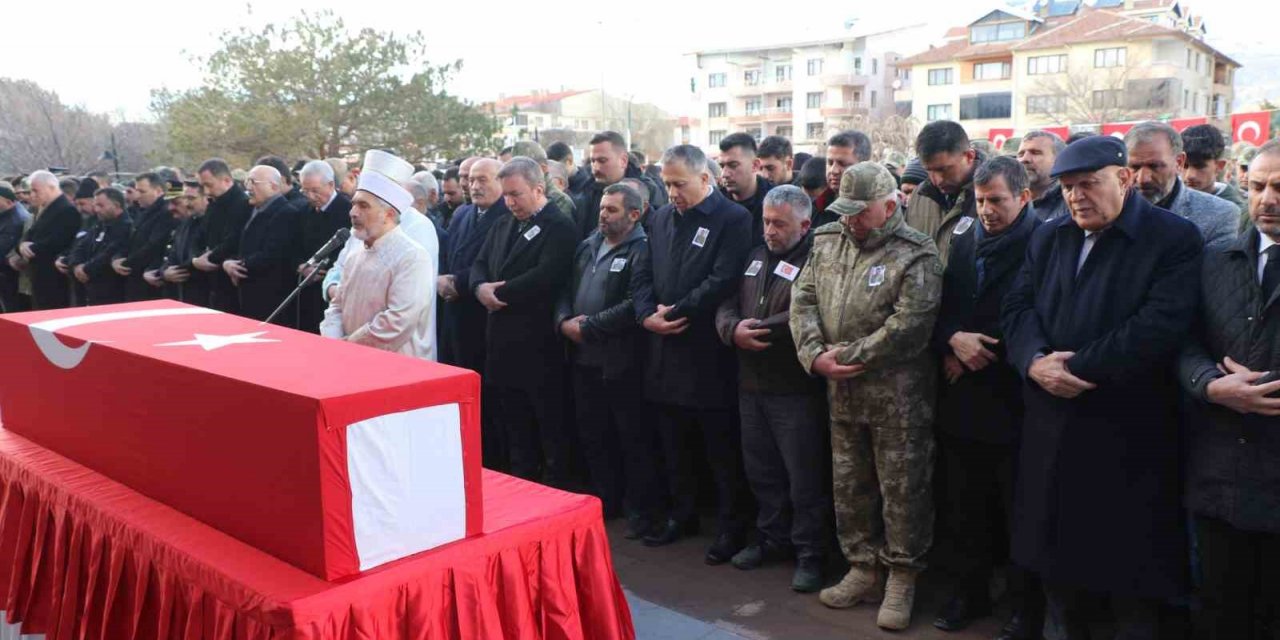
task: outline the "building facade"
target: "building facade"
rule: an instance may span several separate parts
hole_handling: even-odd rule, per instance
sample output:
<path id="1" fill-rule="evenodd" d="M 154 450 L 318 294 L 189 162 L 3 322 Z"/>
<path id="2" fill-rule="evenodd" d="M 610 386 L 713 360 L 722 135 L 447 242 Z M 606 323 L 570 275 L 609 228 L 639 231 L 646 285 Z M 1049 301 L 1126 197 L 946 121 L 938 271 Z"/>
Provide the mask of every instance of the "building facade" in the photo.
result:
<path id="1" fill-rule="evenodd" d="M 815 151 L 830 133 L 856 117 L 873 117 L 894 115 L 893 86 L 898 60 L 902 57 L 897 51 L 914 40 L 924 42 L 923 24 L 875 33 L 849 33 L 833 38 L 760 47 L 698 51 L 687 55 L 690 71 L 688 108 L 678 122 L 673 143 L 698 145 L 713 156 L 719 153 L 718 142 L 727 134 L 739 131 L 750 133 L 758 140 L 773 134 L 790 138 L 796 151 Z"/>
<path id="2" fill-rule="evenodd" d="M 565 141 L 579 154 L 593 134 L 606 130 L 615 130 L 629 140 L 631 148 L 650 154 L 659 153 L 665 148 L 675 118 L 653 104 L 639 102 L 596 90 L 581 90 L 543 91 L 514 96 L 502 95 L 495 101 L 481 106 L 484 111 L 491 113 L 501 126 L 500 135 L 504 146 L 519 140 L 536 140 L 546 146 L 555 141 Z"/>
<path id="3" fill-rule="evenodd" d="M 922 123 L 943 119 L 959 121 L 974 137 L 986 137 L 991 130 L 1012 130 L 1017 133 L 1044 127 L 1069 127 L 1073 130 L 1096 130 L 1101 124 L 1150 119 L 1204 118 L 1219 125 L 1229 113 L 1234 99 L 1234 74 L 1239 64 L 1203 41 L 1206 25 L 1172 0 L 1103 0 L 1091 7 L 1075 2 L 1044 2 L 1026 13 L 1007 8 L 995 9 L 970 24 L 949 30 L 944 43 L 899 61 L 899 89 L 894 93 L 898 107 Z"/>

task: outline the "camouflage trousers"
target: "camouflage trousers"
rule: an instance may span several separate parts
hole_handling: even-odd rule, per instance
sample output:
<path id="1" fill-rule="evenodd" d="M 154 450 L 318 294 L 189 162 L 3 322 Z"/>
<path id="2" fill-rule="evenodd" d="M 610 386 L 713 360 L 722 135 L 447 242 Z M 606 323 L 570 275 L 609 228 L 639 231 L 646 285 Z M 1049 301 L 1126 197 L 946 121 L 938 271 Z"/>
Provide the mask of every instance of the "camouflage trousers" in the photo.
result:
<path id="1" fill-rule="evenodd" d="M 833 493 L 838 541 L 845 557 L 852 565 L 870 567 L 878 562 L 887 566 L 922 569 L 933 539 L 934 515 L 931 486 L 936 446 L 930 425 L 906 425 L 889 410 L 882 422 L 851 418 L 852 403 L 867 401 L 849 389 L 858 382 L 854 381 L 831 382 L 828 386 L 831 415 L 830 431 L 833 460 Z"/>

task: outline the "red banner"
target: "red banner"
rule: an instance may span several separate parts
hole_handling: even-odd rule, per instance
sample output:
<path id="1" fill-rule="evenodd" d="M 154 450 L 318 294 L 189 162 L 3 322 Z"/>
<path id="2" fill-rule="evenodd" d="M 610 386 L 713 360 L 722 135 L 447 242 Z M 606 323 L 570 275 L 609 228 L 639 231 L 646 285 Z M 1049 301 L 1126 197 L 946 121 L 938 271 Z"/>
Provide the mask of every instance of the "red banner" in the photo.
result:
<path id="1" fill-rule="evenodd" d="M 1110 124 L 1103 124 L 1101 127 L 1101 134 L 1119 138 L 1123 138 L 1134 125 L 1134 123 L 1114 123 Z"/>
<path id="2" fill-rule="evenodd" d="M 1065 126 L 1060 126 L 1056 127 L 1044 127 L 1040 130 L 1055 134 L 1065 142 L 1070 135 L 1069 127 Z"/>
<path id="3" fill-rule="evenodd" d="M 1007 140 L 1015 134 L 1013 128 L 1001 128 L 999 129 L 989 129 L 988 138 L 995 150 L 998 153 Z"/>
<path id="4" fill-rule="evenodd" d="M 1190 118 L 1174 119 L 1169 122 L 1170 125 L 1180 133 L 1186 129 L 1195 126 L 1203 125 L 1208 123 L 1207 117 L 1192 117 Z"/>
<path id="5" fill-rule="evenodd" d="M 1259 146 L 1266 142 L 1270 137 L 1270 126 L 1271 112 L 1267 111 L 1235 114 L 1231 117 L 1232 134 L 1233 142 L 1246 142 Z"/>

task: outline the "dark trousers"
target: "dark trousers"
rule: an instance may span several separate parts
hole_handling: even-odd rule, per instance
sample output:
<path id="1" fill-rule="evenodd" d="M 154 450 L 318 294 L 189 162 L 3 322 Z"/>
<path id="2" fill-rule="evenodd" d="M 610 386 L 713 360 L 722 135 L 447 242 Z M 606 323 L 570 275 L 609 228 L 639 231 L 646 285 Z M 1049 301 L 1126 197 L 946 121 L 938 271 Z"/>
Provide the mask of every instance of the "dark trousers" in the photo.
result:
<path id="1" fill-rule="evenodd" d="M 35 310 L 61 309 L 69 306 L 70 300 L 69 283 L 66 276 L 58 272 L 52 263 L 38 262 L 31 262 L 28 267 L 28 271 L 32 284 L 32 303 Z"/>
<path id="2" fill-rule="evenodd" d="M 1201 610 L 1195 615 L 1194 626 L 1196 640 L 1273 640 L 1280 637 L 1280 533 L 1242 531 L 1221 520 L 1196 516 L 1195 523 L 1199 544 L 1202 579 L 1200 592 Z"/>
<path id="3" fill-rule="evenodd" d="M 129 302 L 147 301 L 161 299 L 163 296 L 163 289 L 152 286 L 145 281 L 142 274 L 146 270 L 142 267 L 133 267 L 133 272 L 126 278 L 125 285 L 125 299 Z"/>
<path id="4" fill-rule="evenodd" d="M 510 473 L 522 478 L 554 484 L 563 483 L 567 458 L 562 431 L 564 422 L 562 388 L 561 384 L 550 384 L 537 390 L 490 386 L 486 388 L 494 418 L 489 424 L 499 430 L 504 440 L 506 460 Z"/>
<path id="5" fill-rule="evenodd" d="M 194 272 L 192 278 L 203 277 L 208 278 L 210 293 L 210 307 L 219 311 L 236 315 L 240 314 L 239 292 L 224 271 L 220 270 L 213 272 Z"/>
<path id="6" fill-rule="evenodd" d="M 709 467 L 716 489 L 718 529 L 720 533 L 741 534 L 746 528 L 747 495 L 741 457 L 741 445 L 737 423 L 733 411 L 724 409 L 701 409 L 665 404 L 656 405 L 658 427 L 666 465 L 668 488 L 672 503 L 671 518 L 684 522 L 691 521 L 696 517 L 697 479 L 693 449 L 695 438 L 701 438 L 705 447 L 706 463 Z"/>
<path id="7" fill-rule="evenodd" d="M 811 394 L 777 395 L 740 391 L 739 400 L 743 462 L 745 474 L 758 506 L 757 527 L 762 536 L 770 541 L 784 546 L 793 545 L 800 556 L 824 556 L 831 533 L 830 513 L 831 507 L 829 470 L 824 469 L 822 461 L 831 460 L 825 396 L 820 391 Z"/>
<path id="8" fill-rule="evenodd" d="M 0 313 L 11 313 L 29 310 L 29 300 L 19 294 L 19 274 L 8 270 L 6 266 L 5 272 L 0 272 Z"/>
<path id="9" fill-rule="evenodd" d="M 573 396 L 578 433 L 590 477 L 592 492 L 603 501 L 605 513 L 611 515 L 619 513 L 625 503 L 628 512 L 649 518 L 658 514 L 661 489 L 655 467 L 657 435 L 651 413 L 640 393 L 640 381 L 636 379 L 605 380 L 601 368 L 573 365 L 572 370 Z"/>
<path id="10" fill-rule="evenodd" d="M 1102 640 L 1109 637 L 1118 640 L 1155 640 L 1161 638 L 1159 624 L 1161 605 L 1160 600 L 1137 598 L 1124 598 L 1089 592 L 1059 585 L 1045 584 L 1045 590 L 1048 606 L 1048 616 L 1045 628 L 1045 640 Z"/>

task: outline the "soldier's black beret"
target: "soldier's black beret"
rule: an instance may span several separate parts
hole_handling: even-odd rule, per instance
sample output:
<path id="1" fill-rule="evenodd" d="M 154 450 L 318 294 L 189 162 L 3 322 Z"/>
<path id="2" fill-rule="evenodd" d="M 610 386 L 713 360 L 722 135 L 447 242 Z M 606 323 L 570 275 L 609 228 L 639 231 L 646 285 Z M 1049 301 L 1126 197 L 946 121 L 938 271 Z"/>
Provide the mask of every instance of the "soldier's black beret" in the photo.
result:
<path id="1" fill-rule="evenodd" d="M 1057 156 L 1050 175 L 1055 178 L 1065 174 L 1094 171 L 1109 166 L 1127 166 L 1127 151 L 1123 140 L 1107 135 L 1098 135 L 1081 139 L 1067 146 L 1065 150 Z"/>

